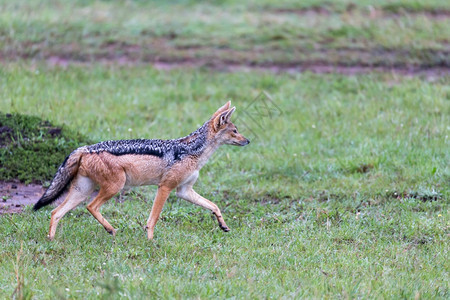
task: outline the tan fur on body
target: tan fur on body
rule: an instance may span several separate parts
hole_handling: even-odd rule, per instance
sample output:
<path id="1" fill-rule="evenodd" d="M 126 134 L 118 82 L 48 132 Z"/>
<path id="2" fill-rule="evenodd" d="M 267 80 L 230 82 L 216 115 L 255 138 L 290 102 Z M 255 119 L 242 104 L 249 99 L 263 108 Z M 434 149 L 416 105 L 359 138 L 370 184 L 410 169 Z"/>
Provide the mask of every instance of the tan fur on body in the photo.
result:
<path id="1" fill-rule="evenodd" d="M 88 198 L 92 193 L 97 184 L 100 188 L 99 193 L 92 202 L 88 204 L 87 209 L 104 227 L 108 232 L 114 235 L 116 231 L 101 214 L 99 210 L 102 205 L 126 186 L 158 185 L 158 189 L 147 224 L 147 235 L 149 239 L 153 238 L 154 228 L 167 198 L 172 190 L 176 189 L 176 195 L 181 198 L 212 211 L 218 221 L 220 228 L 225 231 L 229 230 L 217 205 L 196 193 L 192 188 L 198 178 L 200 170 L 219 146 L 225 144 L 244 146 L 250 142 L 238 132 L 236 128 L 230 120 L 231 114 L 235 111 L 234 107 L 230 109 L 230 101 L 214 113 L 210 120 L 206 123 L 207 129 L 205 144 L 200 155 L 187 155 L 171 164 L 161 157 L 147 154 L 133 154 L 115 155 L 104 151 L 97 153 L 90 153 L 88 147 L 82 147 L 73 152 L 68 158 L 66 164 L 61 166 L 56 175 L 54 181 L 61 181 L 60 187 L 65 182 L 71 181 L 69 193 L 63 203 L 53 210 L 50 223 L 49 238 L 54 239 L 58 222 L 66 213 Z M 189 143 L 198 138 L 195 134 L 176 141 L 180 143 Z M 45 194 L 41 199 L 47 198 L 45 203 L 36 203 L 35 210 L 53 200 Z M 52 181 L 49 191 L 54 186 Z M 55 189 L 54 194 L 58 193 Z"/>

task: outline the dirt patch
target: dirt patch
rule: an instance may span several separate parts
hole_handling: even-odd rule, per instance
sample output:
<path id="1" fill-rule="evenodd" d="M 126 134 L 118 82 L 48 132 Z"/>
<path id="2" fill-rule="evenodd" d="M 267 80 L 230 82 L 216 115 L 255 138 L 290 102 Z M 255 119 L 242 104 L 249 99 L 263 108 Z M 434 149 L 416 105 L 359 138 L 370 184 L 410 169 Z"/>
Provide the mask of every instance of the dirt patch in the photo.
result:
<path id="1" fill-rule="evenodd" d="M 19 213 L 23 211 L 26 206 L 33 206 L 40 198 L 46 190 L 42 185 L 33 183 L 27 184 L 22 183 L 18 181 L 0 181 L 0 214 Z M 50 206 L 56 206 L 62 203 L 67 195 L 67 190 L 54 202 Z M 90 199 L 98 194 L 98 191 L 96 191 L 92 194 Z"/>
<path id="2" fill-rule="evenodd" d="M 417 17 L 421 16 L 439 20 L 444 20 L 450 17 L 450 10 L 444 9 L 433 9 L 435 8 L 416 10 L 404 7 L 400 7 L 388 6 L 384 8 L 377 8 L 370 6 L 367 8 L 362 8 L 350 3 L 343 10 L 332 6 L 315 6 L 304 8 L 279 8 L 271 9 L 270 11 L 277 14 L 293 14 L 301 16 L 328 16 L 335 13 L 345 14 L 350 16 L 353 15 L 360 15 L 365 16 L 371 19 L 392 18 L 396 18 L 404 16 Z"/>
<path id="3" fill-rule="evenodd" d="M 9 182 L 4 182 L 0 181 L 0 214 L 7 213 L 18 213 L 22 211 L 26 205 L 34 205 L 42 195 L 46 189 L 41 186 L 43 185 L 35 184 L 25 184 L 18 182 L 11 181 Z"/>
<path id="4" fill-rule="evenodd" d="M 40 198 L 46 190 L 46 188 L 39 184 L 32 183 L 28 184 L 20 183 L 22 182 L 14 180 L 12 181 L 0 181 L 0 215 L 3 214 L 20 213 L 24 210 L 26 206 L 33 206 Z M 49 205 L 55 207 L 63 202 L 67 195 L 67 190 L 55 201 Z M 119 197 L 115 201 L 121 202 L 123 197 L 128 193 L 128 189 L 124 189 L 119 193 Z M 87 202 L 94 198 L 98 195 L 98 190 L 95 190 L 86 202 Z"/>
<path id="5" fill-rule="evenodd" d="M 310 6 L 312 7 L 302 8 L 279 8 L 271 9 L 270 11 L 274 13 L 287 14 L 294 14 L 302 16 L 313 15 L 318 15 L 327 16 L 333 13 L 333 8 L 329 8 L 321 6 Z"/>
<path id="6" fill-rule="evenodd" d="M 124 56 L 116 58 L 100 58 L 95 62 L 105 65 L 133 66 L 146 65 L 151 65 L 156 69 L 161 71 L 188 68 L 186 69 L 197 68 L 222 72 L 249 72 L 254 71 L 278 73 L 288 73 L 293 74 L 297 73 L 310 72 L 318 74 L 326 74 L 335 73 L 345 75 L 352 75 L 365 74 L 373 72 L 382 73 L 390 73 L 405 76 L 417 76 L 424 77 L 429 80 L 433 80 L 440 77 L 450 76 L 450 67 L 445 64 L 441 65 L 430 66 L 424 65 L 413 65 L 399 64 L 390 66 L 388 65 L 373 65 L 357 62 L 350 65 L 342 64 L 336 64 L 332 62 L 316 61 L 304 61 L 284 63 L 252 63 L 214 60 L 212 59 L 174 59 L 176 60 L 155 58 L 155 59 L 138 60 Z M 93 64 L 91 62 L 75 60 L 53 56 L 51 58 L 44 60 L 49 66 L 56 67 L 66 68 L 72 65 L 89 67 Z"/>
<path id="7" fill-rule="evenodd" d="M 319 74 L 333 74 L 333 73 L 352 76 L 353 75 L 373 73 L 389 73 L 408 77 L 419 76 L 431 81 L 436 80 L 441 77 L 450 76 L 450 68 L 435 66 L 431 67 L 413 66 L 395 66 L 391 67 L 383 66 L 370 66 L 358 65 L 352 66 L 327 64 L 322 62 L 313 62 L 282 64 L 271 63 L 259 65 L 251 64 L 226 63 L 216 62 L 212 64 L 205 61 L 166 62 L 160 62 L 151 63 L 155 69 L 162 70 L 170 70 L 184 68 L 202 68 L 225 72 L 250 72 L 255 71 L 276 73 L 274 74 L 285 73 L 292 74 L 308 72 Z"/>
<path id="8" fill-rule="evenodd" d="M 392 3 L 393 4 L 387 4 L 380 10 L 387 15 L 391 15 L 395 17 L 404 15 L 417 16 L 425 16 L 430 18 L 445 19 L 450 17 L 450 10 L 446 8 L 428 7 L 417 8 L 405 6 L 400 5 Z"/>
<path id="9" fill-rule="evenodd" d="M 291 74 L 309 72 L 317 74 L 331 74 L 333 73 L 352 76 L 350 75 L 366 74 L 374 72 L 377 73 L 388 73 L 406 76 L 418 76 L 423 77 L 430 81 L 443 77 L 450 76 L 450 68 L 437 66 L 427 67 L 416 66 L 388 67 L 379 66 L 375 67 L 358 65 L 354 66 L 337 65 L 325 64 L 321 62 L 313 62 L 294 64 L 270 64 L 258 65 L 218 62 L 212 63 L 200 60 L 196 61 L 189 60 L 169 62 L 171 61 L 160 61 L 143 63 L 143 62 L 130 61 L 124 58 L 117 61 L 117 65 L 128 66 L 133 66 L 145 64 L 152 65 L 155 69 L 165 71 L 180 69 L 200 68 L 223 72 L 250 72 L 254 71 L 263 72 L 269 72 L 277 74 L 286 73 Z M 65 68 L 70 65 L 83 65 L 87 66 L 91 64 L 64 60 L 64 64 L 59 64 L 52 62 L 48 64 L 54 67 L 60 67 Z M 115 61 L 107 60 L 100 60 L 99 62 L 106 65 L 113 64 Z"/>
<path id="10" fill-rule="evenodd" d="M 364 48 L 352 47 L 330 48 L 331 39 L 318 41 L 312 49 L 300 46 L 293 46 L 281 49 L 275 45 L 264 47 L 258 47 L 254 45 L 249 49 L 243 49 L 239 50 L 221 46 L 213 45 L 206 46 L 194 44 L 183 45 L 173 44 L 169 38 L 158 38 L 151 41 L 134 44 L 117 41 L 112 41 L 93 48 L 87 47 L 83 48 L 81 44 L 49 45 L 43 42 L 35 42 L 26 46 L 18 46 L 0 53 L 0 60 L 5 62 L 16 61 L 46 62 L 49 66 L 66 68 L 72 65 L 79 65 L 88 67 L 94 63 L 98 64 L 126 66 L 151 65 L 160 70 L 166 70 L 178 68 L 202 68 L 217 71 L 230 72 L 252 70 L 260 71 L 297 73 L 308 71 L 315 73 L 338 73 L 346 75 L 350 75 L 373 72 L 386 72 L 404 75 L 422 75 L 434 77 L 446 76 L 450 74 L 450 50 L 447 43 L 442 44 L 442 49 L 429 49 L 389 48 L 376 46 Z M 274 35 L 274 39 L 281 38 Z"/>

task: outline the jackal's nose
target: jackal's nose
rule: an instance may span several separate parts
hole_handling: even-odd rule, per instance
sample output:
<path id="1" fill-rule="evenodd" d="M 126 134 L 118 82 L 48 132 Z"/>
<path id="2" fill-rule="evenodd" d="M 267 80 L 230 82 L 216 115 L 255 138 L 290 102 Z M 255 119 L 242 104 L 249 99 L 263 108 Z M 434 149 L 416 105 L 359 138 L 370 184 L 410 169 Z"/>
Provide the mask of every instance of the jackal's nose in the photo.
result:
<path id="1" fill-rule="evenodd" d="M 244 145 L 248 145 L 250 142 L 250 140 L 246 139 L 246 142 L 245 140 Z"/>

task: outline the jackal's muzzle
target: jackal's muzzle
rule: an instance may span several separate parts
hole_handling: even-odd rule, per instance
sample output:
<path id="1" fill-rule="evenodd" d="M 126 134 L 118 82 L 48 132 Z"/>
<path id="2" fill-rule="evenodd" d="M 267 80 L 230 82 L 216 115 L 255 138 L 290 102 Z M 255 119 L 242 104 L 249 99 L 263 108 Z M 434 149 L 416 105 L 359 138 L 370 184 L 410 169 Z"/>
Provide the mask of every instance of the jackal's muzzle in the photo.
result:
<path id="1" fill-rule="evenodd" d="M 243 140 L 235 143 L 233 144 L 239 146 L 244 146 L 249 144 L 250 142 L 250 140 L 246 139 Z"/>

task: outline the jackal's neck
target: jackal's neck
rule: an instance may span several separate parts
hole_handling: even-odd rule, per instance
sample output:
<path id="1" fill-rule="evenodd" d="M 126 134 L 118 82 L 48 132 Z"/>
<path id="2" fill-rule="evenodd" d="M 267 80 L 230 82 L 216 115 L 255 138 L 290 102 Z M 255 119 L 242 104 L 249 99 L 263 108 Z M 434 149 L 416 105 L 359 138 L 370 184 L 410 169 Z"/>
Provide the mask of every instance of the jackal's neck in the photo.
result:
<path id="1" fill-rule="evenodd" d="M 208 121 L 196 130 L 190 134 L 184 137 L 174 140 L 178 144 L 182 145 L 187 154 L 192 155 L 200 156 L 206 148 L 208 141 L 209 128 L 208 127 Z"/>
<path id="2" fill-rule="evenodd" d="M 198 129 L 187 136 L 176 140 L 177 142 L 185 144 L 188 154 L 193 155 L 198 157 L 199 169 L 203 166 L 217 149 L 220 145 L 213 137 L 211 133 L 211 125 L 209 120 L 200 127 Z"/>
<path id="3" fill-rule="evenodd" d="M 198 169 L 200 169 L 207 163 L 210 158 L 218 148 L 220 145 L 220 144 L 213 142 L 212 143 L 208 143 L 205 147 L 205 148 L 201 156 L 199 156 L 198 163 Z"/>

